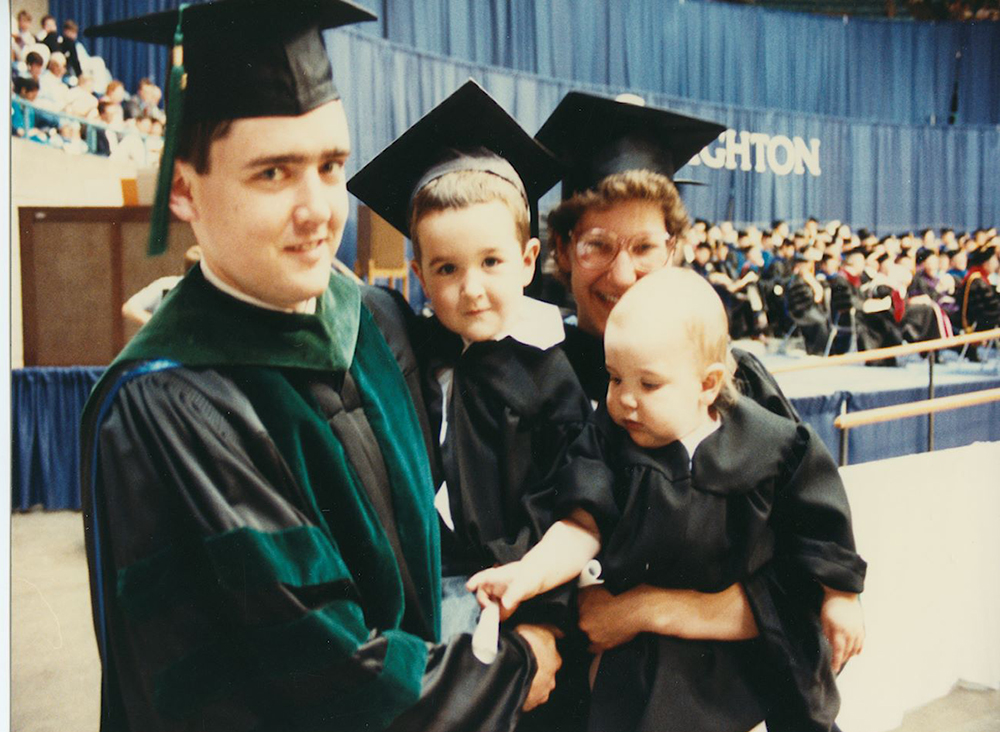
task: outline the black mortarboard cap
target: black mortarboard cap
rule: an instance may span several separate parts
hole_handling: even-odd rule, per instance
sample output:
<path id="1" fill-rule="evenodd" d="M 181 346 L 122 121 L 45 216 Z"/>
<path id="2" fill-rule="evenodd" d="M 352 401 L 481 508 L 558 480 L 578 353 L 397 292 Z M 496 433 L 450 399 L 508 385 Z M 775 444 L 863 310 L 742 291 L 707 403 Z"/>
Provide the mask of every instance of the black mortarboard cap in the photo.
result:
<path id="1" fill-rule="evenodd" d="M 917 265 L 921 264 L 927 260 L 931 256 L 936 253 L 934 251 L 928 248 L 920 248 L 916 253 L 914 258 Z"/>
<path id="2" fill-rule="evenodd" d="M 186 122 L 280 115 L 299 115 L 339 97 L 333 82 L 330 62 L 321 34 L 322 30 L 377 18 L 366 9 L 346 0 L 220 0 L 184 8 L 180 30 L 183 36 L 183 63 L 187 78 L 184 109 Z M 84 33 L 89 36 L 109 36 L 162 45 L 174 45 L 180 11 L 171 10 L 89 28 Z"/>
<path id="3" fill-rule="evenodd" d="M 968 254 L 967 261 L 969 267 L 979 266 L 987 262 L 996 252 L 996 248 L 993 246 L 984 246 L 984 247 L 974 250 Z"/>
<path id="4" fill-rule="evenodd" d="M 592 188 L 608 175 L 636 169 L 652 170 L 673 179 L 676 171 L 725 130 L 727 126 L 661 109 L 578 92 L 570 92 L 563 99 L 538 132 L 535 137 L 558 156 L 568 170 L 563 180 L 562 197 L 566 199 L 578 192 Z"/>
<path id="5" fill-rule="evenodd" d="M 489 172 L 507 180 L 521 191 L 529 208 L 561 178 L 562 168 L 554 156 L 534 139 L 475 81 L 470 80 L 414 124 L 352 177 L 347 185 L 349 191 L 397 229 L 409 237 L 410 208 L 413 196 L 432 180 L 450 172 L 474 170 Z"/>

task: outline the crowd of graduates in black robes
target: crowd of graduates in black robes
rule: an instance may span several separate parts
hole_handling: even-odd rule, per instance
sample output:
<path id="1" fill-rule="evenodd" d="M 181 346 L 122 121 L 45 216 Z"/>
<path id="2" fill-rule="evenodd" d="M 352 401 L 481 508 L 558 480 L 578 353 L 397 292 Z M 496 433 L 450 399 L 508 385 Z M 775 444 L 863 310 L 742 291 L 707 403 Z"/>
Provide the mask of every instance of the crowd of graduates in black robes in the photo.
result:
<path id="1" fill-rule="evenodd" d="M 823 224 L 811 217 L 802 228 L 792 231 L 785 221 L 775 221 L 769 231 L 751 227 L 738 230 L 729 222 L 714 224 L 699 219 L 690 229 L 677 258 L 709 280 L 726 303 L 732 338 L 765 340 L 797 333 L 803 337 L 806 352 L 819 355 L 843 353 L 854 347 L 865 350 L 989 329 L 1000 325 L 1000 297 L 997 254 L 1000 244 L 996 226 L 960 234 L 949 228 L 879 237 L 863 228 L 853 232 L 850 226 L 836 220 Z M 965 355 L 976 360 L 978 350 L 969 347 Z"/>

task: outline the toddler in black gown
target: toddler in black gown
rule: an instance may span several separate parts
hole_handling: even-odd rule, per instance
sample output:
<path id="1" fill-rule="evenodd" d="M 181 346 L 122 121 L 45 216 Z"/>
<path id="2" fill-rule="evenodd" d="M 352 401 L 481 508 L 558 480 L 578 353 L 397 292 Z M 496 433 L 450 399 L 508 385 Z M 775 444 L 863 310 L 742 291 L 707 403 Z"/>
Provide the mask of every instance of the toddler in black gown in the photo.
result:
<path id="1" fill-rule="evenodd" d="M 847 497 L 832 458 L 812 429 L 775 416 L 748 399 L 739 399 L 731 385 L 726 316 L 718 297 L 698 274 L 670 267 L 643 278 L 624 295 L 609 318 L 605 338 L 609 385 L 607 400 L 572 447 L 557 485 L 560 520 L 521 561 L 479 573 L 469 583 L 483 601 L 500 601 L 503 615 L 512 611 L 520 601 L 573 578 L 600 549 L 606 585 L 614 595 L 642 585 L 717 593 L 770 565 L 788 578 L 789 596 L 775 603 L 774 616 L 758 613 L 759 636 L 741 641 L 695 640 L 644 632 L 602 654 L 594 682 L 590 724 L 592 730 L 703 730 L 745 732 L 766 717 L 770 730 L 816 730 L 832 728 L 839 704 L 828 647 L 823 641 L 819 612 L 823 601 L 847 603 L 862 624 L 856 596 L 862 588 L 866 564 L 855 552 Z"/>

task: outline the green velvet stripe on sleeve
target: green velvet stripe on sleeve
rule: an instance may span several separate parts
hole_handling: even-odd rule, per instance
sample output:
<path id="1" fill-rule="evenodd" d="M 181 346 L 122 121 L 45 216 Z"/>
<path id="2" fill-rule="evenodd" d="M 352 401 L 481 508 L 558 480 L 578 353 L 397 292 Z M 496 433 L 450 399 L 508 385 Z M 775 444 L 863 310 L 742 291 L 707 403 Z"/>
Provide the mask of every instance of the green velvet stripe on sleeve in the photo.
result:
<path id="1" fill-rule="evenodd" d="M 155 674 L 158 710 L 166 716 L 195 720 L 206 705 L 227 699 L 271 700 L 280 716 L 337 699 L 344 708 L 367 710 L 358 718 L 357 729 L 378 730 L 418 700 L 426 662 L 426 640 L 400 631 L 405 608 L 401 575 L 392 547 L 358 475 L 326 421 L 306 397 L 291 384 L 280 369 L 249 367 L 232 371 L 294 477 L 302 496 L 290 497 L 311 515 L 311 528 L 264 537 L 242 530 L 206 539 L 203 549 L 213 558 L 201 567 L 195 600 L 206 617 L 219 617 L 217 637 L 185 649 Z M 315 610 L 302 605 L 298 617 L 291 614 L 248 617 L 244 597 L 265 595 L 268 606 L 282 602 L 289 592 L 280 585 L 286 579 L 305 582 L 344 579 L 343 585 Z M 169 571 L 160 588 L 153 568 L 138 565 L 119 581 L 138 613 L 154 611 L 158 599 L 169 593 Z M 397 512 L 411 505 L 412 515 L 425 527 L 431 510 L 429 483 L 399 486 L 392 474 Z M 423 561 L 425 577 L 433 570 L 428 553 L 437 551 L 436 536 L 424 527 L 419 548 L 407 553 Z M 385 400 L 410 399 L 390 352 L 398 382 L 373 380 L 386 388 Z M 330 684 L 299 700 L 296 679 L 329 679 Z M 315 497 L 322 494 L 323 504 L 337 508 L 323 515 Z M 417 463 L 413 476 L 426 473 L 426 463 Z M 245 585 L 249 595 L 231 590 Z M 424 445 L 417 431 L 414 446 Z M 265 587 L 250 593 L 255 582 Z M 416 420 L 407 400 L 411 423 Z"/>
<path id="2" fill-rule="evenodd" d="M 324 533 L 315 526 L 300 526 L 273 533 L 260 532 L 246 527 L 205 539 L 200 547 L 171 547 L 119 571 L 117 581 L 117 595 L 122 609 L 136 621 L 142 621 L 176 603 L 189 601 L 194 575 L 192 565 L 196 562 L 201 564 L 196 573 L 212 577 L 214 586 L 227 591 L 245 591 L 250 588 L 262 588 L 279 583 L 295 587 L 304 587 L 350 580 L 350 574 L 341 557 Z"/>

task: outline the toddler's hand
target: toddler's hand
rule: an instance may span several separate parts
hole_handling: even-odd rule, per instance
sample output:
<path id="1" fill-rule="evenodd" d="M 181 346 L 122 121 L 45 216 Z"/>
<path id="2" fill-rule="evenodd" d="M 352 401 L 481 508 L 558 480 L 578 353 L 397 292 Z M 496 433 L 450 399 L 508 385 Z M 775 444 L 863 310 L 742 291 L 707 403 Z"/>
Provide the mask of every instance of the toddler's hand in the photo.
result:
<path id="1" fill-rule="evenodd" d="M 499 606 L 501 620 L 505 620 L 513 614 L 522 602 L 538 594 L 540 582 L 523 562 L 514 562 L 481 571 L 471 577 L 465 587 L 471 592 L 475 592 L 482 608 L 491 603 L 495 603 Z"/>
<path id="2" fill-rule="evenodd" d="M 832 667 L 835 673 L 839 673 L 848 660 L 862 651 L 865 635 L 863 613 L 859 598 L 856 593 L 843 592 L 824 587 L 825 595 L 821 610 L 821 622 L 823 632 L 833 650 Z"/>

